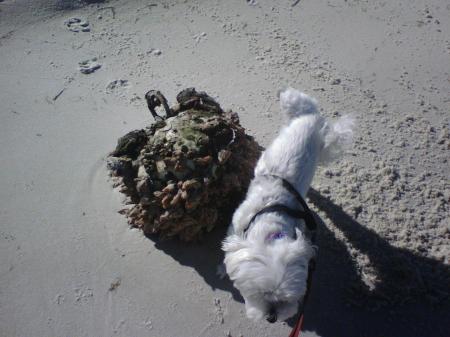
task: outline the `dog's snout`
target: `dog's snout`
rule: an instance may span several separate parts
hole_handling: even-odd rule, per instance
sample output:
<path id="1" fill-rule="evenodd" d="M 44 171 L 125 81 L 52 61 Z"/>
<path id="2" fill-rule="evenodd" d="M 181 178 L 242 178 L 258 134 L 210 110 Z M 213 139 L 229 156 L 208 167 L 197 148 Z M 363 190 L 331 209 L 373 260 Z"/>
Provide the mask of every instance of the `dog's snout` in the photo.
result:
<path id="1" fill-rule="evenodd" d="M 267 315 L 266 314 L 266 319 L 269 323 L 273 323 L 277 321 L 277 316 L 276 311 L 274 307 L 271 307 Z"/>

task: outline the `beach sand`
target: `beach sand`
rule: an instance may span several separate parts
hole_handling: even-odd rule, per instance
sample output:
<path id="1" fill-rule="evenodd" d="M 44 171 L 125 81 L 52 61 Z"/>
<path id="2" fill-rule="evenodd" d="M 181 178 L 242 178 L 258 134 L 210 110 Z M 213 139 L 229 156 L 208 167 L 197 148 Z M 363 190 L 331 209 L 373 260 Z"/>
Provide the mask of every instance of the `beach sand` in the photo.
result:
<path id="1" fill-rule="evenodd" d="M 337 337 L 342 336 L 450 336 L 449 312 L 450 198 L 449 152 L 450 148 L 450 4 L 443 0 L 359 1 L 354 0 L 250 1 L 186 1 L 113 0 L 82 5 L 69 0 L 49 1 L 4 0 L 0 2 L 0 337 L 74 336 L 243 337 L 288 336 L 293 323 L 252 322 L 246 318 L 243 301 L 229 280 L 216 277 L 216 267 L 222 260 L 220 245 L 225 229 L 216 230 L 200 245 L 185 245 L 178 242 L 162 242 L 131 229 L 119 211 L 123 206 L 123 196 L 113 188 L 104 162 L 120 136 L 153 122 L 143 98 L 146 90 L 160 89 L 172 104 L 177 92 L 189 86 L 209 93 L 225 108 L 238 112 L 244 127 L 264 147 L 275 137 L 281 122 L 276 91 L 287 86 L 298 88 L 317 98 L 323 114 L 331 118 L 350 113 L 357 123 L 353 148 L 338 162 L 317 171 L 309 201 L 320 220 L 318 264 L 305 317 L 305 336 Z"/>

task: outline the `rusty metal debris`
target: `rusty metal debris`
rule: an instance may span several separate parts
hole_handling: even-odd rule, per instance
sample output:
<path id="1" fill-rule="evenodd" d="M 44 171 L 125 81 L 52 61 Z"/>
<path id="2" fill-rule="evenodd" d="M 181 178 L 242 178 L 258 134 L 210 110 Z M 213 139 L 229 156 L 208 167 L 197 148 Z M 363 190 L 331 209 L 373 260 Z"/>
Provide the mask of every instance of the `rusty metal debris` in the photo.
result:
<path id="1" fill-rule="evenodd" d="M 147 105 L 156 122 L 145 129 L 132 131 L 119 139 L 117 146 L 108 159 L 108 166 L 120 190 L 128 196 L 130 207 L 120 212 L 127 215 L 131 225 L 142 229 L 145 234 L 158 234 L 161 238 L 178 237 L 183 241 L 197 241 L 206 233 L 219 225 L 227 225 L 234 209 L 242 199 L 253 175 L 253 169 L 262 149 L 253 138 L 245 134 L 244 128 L 240 125 L 237 114 L 230 111 L 225 112 L 215 100 L 203 92 L 198 92 L 192 87 L 179 92 L 176 105 L 170 107 L 161 92 L 153 90 L 146 94 Z M 161 106 L 165 111 L 165 117 L 159 116 L 155 110 Z"/>

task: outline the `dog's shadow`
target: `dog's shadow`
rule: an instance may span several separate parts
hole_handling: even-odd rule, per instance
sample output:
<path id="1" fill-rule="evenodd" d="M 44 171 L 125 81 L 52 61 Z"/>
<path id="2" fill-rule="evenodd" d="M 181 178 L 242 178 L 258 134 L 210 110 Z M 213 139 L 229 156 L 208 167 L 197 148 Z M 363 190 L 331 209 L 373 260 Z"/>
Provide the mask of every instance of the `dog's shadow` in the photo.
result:
<path id="1" fill-rule="evenodd" d="M 450 306 L 448 302 L 450 291 L 450 267 L 442 262 L 417 255 L 406 249 L 394 247 L 376 233 L 358 222 L 332 201 L 311 188 L 308 195 L 310 202 L 323 212 L 342 233 L 350 245 L 370 262 L 374 274 L 378 276 L 373 280 L 358 268 L 351 253 L 342 241 L 337 239 L 332 231 L 319 220 L 318 233 L 319 254 L 317 260 L 317 267 L 313 277 L 311 294 L 306 305 L 304 331 L 313 331 L 318 335 L 323 337 L 382 336 L 434 336 L 450 336 L 450 325 L 448 321 Z M 241 295 L 232 285 L 228 278 L 222 279 L 217 275 L 216 270 L 223 260 L 221 242 L 225 236 L 226 228 L 218 228 L 207 235 L 207 239 L 199 244 L 186 245 L 175 240 L 161 241 L 154 237 L 149 237 L 155 242 L 155 246 L 171 256 L 181 264 L 194 268 L 213 289 L 221 289 L 230 292 L 235 300 L 243 302 Z M 295 318 L 286 322 L 292 327 L 295 323 Z"/>
<path id="2" fill-rule="evenodd" d="M 417 255 L 406 249 L 394 247 L 376 233 L 355 220 L 328 198 L 311 188 L 308 195 L 310 201 L 327 216 L 358 253 L 370 262 L 373 274 L 378 275 L 374 281 L 362 270 L 358 270 L 352 256 L 342 241 L 336 239 L 335 235 L 322 223 L 319 224 L 319 251 L 316 271 L 313 278 L 311 295 L 307 304 L 304 329 L 314 331 L 320 336 L 329 337 L 348 336 L 450 336 L 450 326 L 448 322 L 450 306 L 448 302 L 450 291 L 450 267 L 442 262 Z"/>

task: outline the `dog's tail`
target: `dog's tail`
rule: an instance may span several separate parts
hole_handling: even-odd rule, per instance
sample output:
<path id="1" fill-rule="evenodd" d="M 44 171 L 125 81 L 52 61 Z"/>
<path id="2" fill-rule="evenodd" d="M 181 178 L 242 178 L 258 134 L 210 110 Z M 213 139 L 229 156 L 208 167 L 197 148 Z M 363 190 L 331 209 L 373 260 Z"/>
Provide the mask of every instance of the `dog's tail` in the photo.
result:
<path id="1" fill-rule="evenodd" d="M 354 120 L 350 115 L 346 115 L 335 121 L 325 120 L 319 134 L 324 143 L 319 159 L 319 164 L 326 164 L 336 159 L 351 145 L 353 137 L 353 132 Z M 294 118 L 309 114 L 318 114 L 317 101 L 304 93 L 292 88 L 288 88 L 279 94 L 280 98 L 280 107 L 288 122 Z"/>
<path id="2" fill-rule="evenodd" d="M 354 118 L 349 115 L 344 115 L 335 121 L 325 120 L 324 125 L 320 131 L 324 145 L 319 158 L 319 164 L 324 165 L 338 158 L 349 148 L 352 143 L 353 137 Z"/>
<path id="3" fill-rule="evenodd" d="M 304 93 L 292 88 L 288 88 L 279 93 L 281 110 L 285 116 L 288 121 L 296 117 L 307 114 L 313 114 L 317 113 L 317 103 L 315 99 L 309 96 Z"/>

